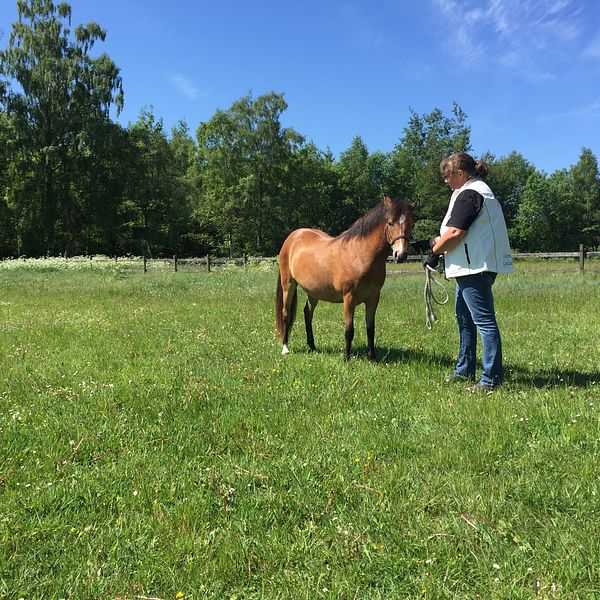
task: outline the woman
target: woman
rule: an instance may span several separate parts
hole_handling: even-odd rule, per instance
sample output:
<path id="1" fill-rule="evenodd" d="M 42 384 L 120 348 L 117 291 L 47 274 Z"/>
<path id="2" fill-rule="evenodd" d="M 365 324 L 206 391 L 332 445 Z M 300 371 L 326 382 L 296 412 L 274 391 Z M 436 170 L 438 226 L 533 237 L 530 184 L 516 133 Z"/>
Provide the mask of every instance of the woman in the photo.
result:
<path id="1" fill-rule="evenodd" d="M 454 372 L 446 377 L 446 381 L 475 381 L 476 361 L 477 329 L 481 335 L 483 369 L 479 383 L 466 389 L 472 392 L 489 392 L 502 384 L 503 375 L 501 338 L 495 315 L 492 287 L 498 273 L 509 273 L 513 272 L 512 259 L 506 225 L 500 205 L 489 187 L 483 180 L 487 176 L 488 168 L 484 162 L 474 160 L 468 153 L 456 153 L 441 161 L 440 168 L 444 180 L 453 190 L 448 209 L 440 229 L 440 237 L 415 242 L 414 246 L 422 252 L 429 252 L 425 264 L 434 267 L 441 253 L 445 255 L 446 278 L 456 278 L 456 315 L 459 332 L 459 353 Z"/>

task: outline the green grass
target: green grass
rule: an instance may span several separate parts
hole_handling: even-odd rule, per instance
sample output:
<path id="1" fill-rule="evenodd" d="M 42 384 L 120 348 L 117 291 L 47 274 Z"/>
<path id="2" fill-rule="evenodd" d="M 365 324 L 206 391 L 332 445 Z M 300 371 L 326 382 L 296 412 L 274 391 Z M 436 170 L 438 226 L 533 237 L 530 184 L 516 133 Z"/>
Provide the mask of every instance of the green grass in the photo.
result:
<path id="1" fill-rule="evenodd" d="M 354 359 L 344 364 L 342 306 L 320 303 L 315 315 L 316 354 L 307 353 L 301 316 L 291 335 L 289 356 L 283 357 L 274 335 L 275 269 L 224 269 L 211 273 L 120 273 L 117 269 L 68 271 L 58 268 L 0 270 L 0 597 L 13 598 L 297 598 L 596 598 L 600 596 L 600 368 L 600 278 L 595 273 L 523 273 L 501 277 L 494 288 L 508 374 L 506 385 L 491 396 L 473 397 L 442 381 L 453 365 L 457 343 L 452 304 L 435 309 L 439 319 L 431 332 L 424 327 L 423 278 L 409 275 L 388 277 L 378 312 L 376 341 L 381 362 L 373 366 L 367 361 L 363 308 L 357 311 Z"/>

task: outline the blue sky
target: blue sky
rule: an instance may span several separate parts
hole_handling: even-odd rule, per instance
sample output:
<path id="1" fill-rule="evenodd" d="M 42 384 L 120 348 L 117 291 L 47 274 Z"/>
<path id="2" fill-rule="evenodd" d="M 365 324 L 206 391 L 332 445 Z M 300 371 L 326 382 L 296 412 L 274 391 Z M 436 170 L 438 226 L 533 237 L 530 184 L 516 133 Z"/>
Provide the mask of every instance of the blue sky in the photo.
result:
<path id="1" fill-rule="evenodd" d="M 600 160 L 600 3 L 596 0 L 375 0 L 195 0 L 160 1 L 156 0 L 71 0 L 73 25 L 96 20 L 107 32 L 107 40 L 96 49 L 107 52 L 122 70 L 126 105 L 119 119 L 124 124 L 136 120 L 143 107 L 152 106 L 156 116 L 163 118 L 167 130 L 184 118 L 194 133 L 198 124 L 251 91 L 255 97 L 270 91 L 284 93 L 289 107 L 281 120 L 324 150 L 328 148 L 336 155 L 349 148 L 354 136 L 361 135 L 370 151 L 390 151 L 402 136 L 411 108 L 421 115 L 438 107 L 449 116 L 456 101 L 468 116 L 473 152 L 476 156 L 488 150 L 500 157 L 516 150 L 546 173 L 575 164 L 583 147 L 589 147 Z M 12 23 L 17 19 L 16 0 L 2 0 L 0 7 L 0 47 L 6 47 Z"/>

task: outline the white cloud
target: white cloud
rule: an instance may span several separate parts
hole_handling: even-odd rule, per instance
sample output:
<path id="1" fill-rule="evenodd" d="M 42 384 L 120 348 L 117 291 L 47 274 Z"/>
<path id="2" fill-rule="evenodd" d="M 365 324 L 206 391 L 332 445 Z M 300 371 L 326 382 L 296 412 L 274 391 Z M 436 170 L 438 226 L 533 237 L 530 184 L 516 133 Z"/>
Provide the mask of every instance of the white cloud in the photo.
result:
<path id="1" fill-rule="evenodd" d="M 596 59 L 600 59 L 600 32 L 590 42 L 587 46 L 584 51 L 584 57 L 589 58 Z"/>
<path id="2" fill-rule="evenodd" d="M 600 101 L 596 101 L 589 105 L 560 113 L 553 113 L 545 115 L 539 117 L 539 121 L 544 122 L 550 121 L 567 120 L 575 118 L 596 118 L 600 117 Z"/>
<path id="3" fill-rule="evenodd" d="M 581 36 L 582 28 L 582 11 L 579 0 L 464 0 L 460 3 L 455 0 L 431 0 L 442 15 L 442 20 L 448 27 L 447 37 L 449 46 L 457 59 L 465 66 L 479 64 L 491 66 L 495 64 L 517 71 L 531 80 L 546 80 L 552 77 L 551 70 L 558 55 L 576 44 Z M 595 48 L 600 53 L 600 41 Z"/>
<path id="4" fill-rule="evenodd" d="M 202 91 L 195 87 L 191 81 L 184 75 L 180 73 L 169 73 L 169 80 L 171 83 L 180 93 L 193 100 L 197 100 L 203 96 Z"/>

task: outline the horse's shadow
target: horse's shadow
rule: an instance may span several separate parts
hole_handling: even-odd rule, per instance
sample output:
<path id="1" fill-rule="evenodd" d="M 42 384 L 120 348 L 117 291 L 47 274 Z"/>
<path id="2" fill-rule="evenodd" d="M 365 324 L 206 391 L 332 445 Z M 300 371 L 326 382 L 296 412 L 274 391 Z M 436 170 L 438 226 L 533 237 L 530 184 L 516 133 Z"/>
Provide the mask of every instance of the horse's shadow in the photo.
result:
<path id="1" fill-rule="evenodd" d="M 505 383 L 520 387 L 543 388 L 571 387 L 586 388 L 596 385 L 600 387 L 600 371 L 587 372 L 570 369 L 553 368 L 549 370 L 536 370 L 508 362 L 505 366 Z M 455 365 L 455 359 L 447 354 L 416 349 L 379 346 L 377 350 L 378 364 L 392 364 L 417 362 L 430 364 L 451 371 Z M 367 360 L 367 346 L 359 344 L 353 348 L 353 359 Z M 317 349 L 316 353 L 329 354 L 339 354 L 341 359 L 342 351 L 338 348 L 324 346 Z"/>
<path id="2" fill-rule="evenodd" d="M 432 352 L 414 349 L 409 349 L 393 347 L 379 347 L 378 352 L 379 361 L 384 364 L 389 364 L 413 362 L 426 362 L 446 368 L 450 368 L 454 367 L 455 362 L 452 358 L 445 354 L 436 352 Z"/>
<path id="3" fill-rule="evenodd" d="M 441 353 L 418 351 L 420 350 L 385 347 L 379 346 L 376 349 L 377 362 L 374 364 L 391 364 L 417 362 L 430 362 L 445 367 L 450 368 L 454 366 L 454 361 L 449 357 Z M 343 349 L 339 347 L 320 345 L 314 352 L 309 350 L 308 348 L 296 350 L 298 353 L 335 355 L 339 355 L 341 360 L 343 353 Z M 360 344 L 354 344 L 352 348 L 351 359 L 368 361 L 368 349 L 366 345 Z"/>

